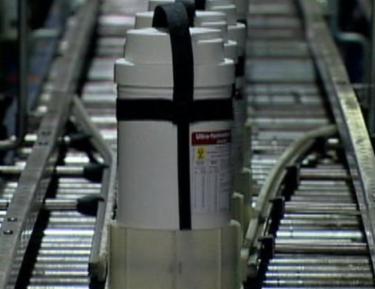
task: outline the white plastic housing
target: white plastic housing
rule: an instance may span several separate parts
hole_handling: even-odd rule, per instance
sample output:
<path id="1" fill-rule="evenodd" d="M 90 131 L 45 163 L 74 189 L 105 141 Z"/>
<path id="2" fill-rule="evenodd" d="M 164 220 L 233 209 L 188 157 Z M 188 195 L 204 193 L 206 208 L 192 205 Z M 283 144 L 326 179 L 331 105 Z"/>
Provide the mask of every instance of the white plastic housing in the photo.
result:
<path id="1" fill-rule="evenodd" d="M 117 220 L 121 224 L 129 228 L 179 230 L 179 225 L 177 139 L 177 128 L 173 123 L 165 121 L 120 121 L 118 125 L 119 175 L 119 186 Z M 229 200 L 232 193 L 231 149 L 230 140 L 232 121 L 213 121 L 190 124 L 190 150 L 192 229 L 218 228 L 227 225 L 230 219 Z M 118 98 L 123 99 L 165 99 L 172 100 L 173 90 L 173 80 L 172 57 L 170 38 L 166 32 L 152 28 L 133 30 L 128 31 L 124 58 L 117 60 L 115 67 L 115 79 L 118 86 Z M 222 99 L 231 97 L 231 91 L 234 80 L 234 62 L 224 57 L 223 41 L 218 31 L 202 28 L 191 28 L 194 58 L 194 74 L 195 78 L 194 99 Z"/>

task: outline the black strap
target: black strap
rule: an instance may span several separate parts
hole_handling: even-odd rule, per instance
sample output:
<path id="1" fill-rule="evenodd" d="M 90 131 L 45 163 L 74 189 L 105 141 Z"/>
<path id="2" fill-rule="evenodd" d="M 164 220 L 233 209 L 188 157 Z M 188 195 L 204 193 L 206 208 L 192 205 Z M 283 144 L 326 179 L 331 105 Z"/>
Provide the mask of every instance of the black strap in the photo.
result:
<path id="1" fill-rule="evenodd" d="M 181 2 L 185 4 L 188 8 L 189 9 L 192 9 L 189 7 L 193 7 L 194 10 L 205 10 L 206 6 L 206 0 L 177 0 L 174 2 Z M 189 14 L 189 10 L 188 11 Z"/>
<path id="2" fill-rule="evenodd" d="M 194 27 L 195 12 L 196 8 L 195 7 L 195 3 L 191 0 L 177 0 L 174 2 L 179 2 L 183 4 L 184 4 L 186 10 L 188 15 L 189 21 L 189 25 L 190 27 Z"/>
<path id="3" fill-rule="evenodd" d="M 172 122 L 176 124 L 186 120 L 190 123 L 205 121 L 230 120 L 233 116 L 232 101 L 229 99 L 207 100 L 197 100 L 190 104 L 192 106 L 179 106 L 169 100 L 157 99 L 117 99 L 117 117 L 118 121 L 143 121 L 152 120 Z"/>
<path id="4" fill-rule="evenodd" d="M 241 23 L 246 25 L 246 28 L 248 26 L 247 19 L 245 18 L 243 19 L 238 19 L 237 22 Z"/>
<path id="5" fill-rule="evenodd" d="M 179 206 L 180 230 L 190 230 L 192 226 L 191 211 L 190 165 L 190 126 L 189 119 L 184 119 L 187 115 L 188 108 L 192 106 L 194 89 L 194 64 L 192 42 L 189 27 L 190 21 L 184 4 L 180 3 L 175 3 L 158 6 L 156 7 L 153 20 L 153 27 L 165 27 L 169 29 L 172 51 L 174 89 L 173 94 L 173 105 L 178 107 L 181 112 L 187 111 L 178 119 L 177 125 L 178 143 L 178 166 Z"/>
<path id="6" fill-rule="evenodd" d="M 206 8 L 206 0 L 195 0 L 195 6 L 196 10 L 205 10 Z"/>
<path id="7" fill-rule="evenodd" d="M 194 77 L 193 60 L 193 53 L 191 37 L 189 27 L 189 21 L 185 6 L 181 3 L 176 3 L 172 4 L 168 4 L 157 6 L 155 9 L 153 23 L 153 27 L 160 28 L 168 28 L 171 40 L 172 55 L 174 88 L 173 97 L 174 102 L 181 103 L 192 102 L 193 100 Z"/>
<path id="8" fill-rule="evenodd" d="M 240 56 L 239 58 L 238 56 L 238 63 L 236 64 L 235 71 L 235 76 L 237 77 L 241 77 L 245 76 L 245 67 L 246 63 L 245 58 L 244 56 Z"/>

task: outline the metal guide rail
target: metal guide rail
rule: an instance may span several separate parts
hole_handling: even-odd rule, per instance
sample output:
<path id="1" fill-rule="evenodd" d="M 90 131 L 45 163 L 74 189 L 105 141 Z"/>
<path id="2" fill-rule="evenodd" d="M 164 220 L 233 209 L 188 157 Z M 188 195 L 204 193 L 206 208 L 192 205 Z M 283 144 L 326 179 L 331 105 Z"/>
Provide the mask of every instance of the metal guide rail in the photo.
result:
<path id="1" fill-rule="evenodd" d="M 256 196 L 269 181 L 269 175 L 279 163 L 280 156 L 296 141 L 308 132 L 333 123 L 337 124 L 340 137 L 330 136 L 318 138 L 307 153 L 293 165 L 285 168 L 284 183 L 274 192 L 266 219 L 260 221 L 257 242 L 250 249 L 249 269 L 257 274 L 247 282 L 251 288 L 374 288 L 373 261 L 373 230 L 372 225 L 375 159 L 360 109 L 333 41 L 321 16 L 316 2 L 310 0 L 292 1 L 250 0 L 248 59 L 248 86 L 249 116 L 253 125 L 252 144 L 252 168 L 255 184 L 254 207 L 263 195 Z"/>
<path id="2" fill-rule="evenodd" d="M 62 286 L 75 287 L 86 286 L 90 283 L 88 270 L 90 253 L 95 256 L 92 248 L 97 242 L 93 232 L 101 232 L 103 227 L 102 219 L 98 218 L 106 212 L 106 199 L 114 162 L 112 153 L 83 113 L 80 103 L 74 96 L 83 66 L 88 46 L 87 40 L 91 37 L 96 20 L 99 1 L 87 1 L 69 23 L 63 42 L 61 53 L 56 59 L 53 75 L 45 87 L 47 93 L 40 99 L 45 102 L 45 108 L 40 107 L 37 112 L 45 112 L 36 132 L 32 130 L 26 138 L 25 146 L 19 149 L 16 163 L 11 166 L 1 166 L 2 188 L 0 195 L 1 224 L 0 245 L 0 288 L 48 288 Z"/>

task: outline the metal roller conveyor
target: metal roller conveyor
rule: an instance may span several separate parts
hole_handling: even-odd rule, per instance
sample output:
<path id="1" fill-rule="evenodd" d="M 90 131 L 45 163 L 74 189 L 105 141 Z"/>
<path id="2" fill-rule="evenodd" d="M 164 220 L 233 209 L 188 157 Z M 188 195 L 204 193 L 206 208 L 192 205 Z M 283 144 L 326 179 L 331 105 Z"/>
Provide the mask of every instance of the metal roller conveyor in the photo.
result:
<path id="1" fill-rule="evenodd" d="M 39 243 L 39 247 L 34 248 L 32 243 L 31 245 L 36 254 L 32 271 L 27 274 L 31 275 L 28 287 L 33 288 L 46 288 L 58 284 L 71 287 L 89 284 L 88 271 L 88 264 L 95 227 L 95 217 L 83 214 L 77 211 L 79 200 L 85 197 L 92 196 L 94 197 L 100 195 L 101 183 L 94 183 L 77 175 L 73 178 L 65 177 L 57 174 L 53 185 L 54 191 L 52 195 L 47 197 L 42 206 L 43 210 L 43 221 L 39 223 L 34 234 L 43 234 L 41 239 L 36 235 L 34 242 Z M 8 182 L 4 187 L 2 198 L 0 201 L 1 219 L 1 223 L 12 197 L 17 187 L 17 182 Z M 69 158 L 65 158 L 66 165 L 60 168 L 69 169 Z M 81 167 L 85 166 L 89 162 L 81 162 Z M 73 165 L 78 165 L 76 161 Z"/>
<path id="2" fill-rule="evenodd" d="M 270 225 L 263 231 L 263 235 L 272 238 L 272 246 L 265 243 L 259 261 L 249 261 L 262 273 L 249 281 L 250 287 L 269 289 L 274 288 L 306 288 L 375 288 L 372 260 L 357 200 L 358 194 L 353 186 L 352 170 L 340 151 L 346 145 L 340 140 L 330 147 L 327 140 L 317 146 L 300 160 L 291 175 L 291 179 L 286 179 L 285 187 L 279 191 L 285 200 L 280 213 L 270 218 Z M 319 67 L 314 66 L 314 61 L 321 56 L 314 53 L 311 47 L 312 37 L 301 37 L 305 32 L 315 36 L 313 31 L 316 19 L 313 15 L 303 26 L 300 20 L 317 11 L 313 1 L 264 1 L 250 0 L 250 13 L 248 61 L 248 88 L 249 114 L 253 128 L 252 141 L 253 156 L 251 165 L 255 184 L 255 189 L 259 192 L 281 155 L 291 143 L 301 137 L 306 131 L 334 122 L 326 93 L 334 93 L 325 91 L 325 78 L 319 75 Z M 369 159 L 373 161 L 373 154 L 369 152 Z M 258 198 L 254 196 L 254 205 Z M 257 19 L 253 23 L 251 17 Z M 324 82 L 319 86 L 319 80 Z M 365 132 L 365 126 L 360 128 Z M 321 30 L 328 34 L 328 30 Z M 329 57 L 334 57 L 332 52 Z"/>

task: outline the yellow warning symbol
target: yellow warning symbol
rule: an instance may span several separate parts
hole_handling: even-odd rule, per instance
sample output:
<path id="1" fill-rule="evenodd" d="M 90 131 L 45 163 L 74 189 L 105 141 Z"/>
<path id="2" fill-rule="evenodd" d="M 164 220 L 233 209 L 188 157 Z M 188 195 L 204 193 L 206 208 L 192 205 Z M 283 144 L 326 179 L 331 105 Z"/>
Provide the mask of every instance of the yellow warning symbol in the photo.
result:
<path id="1" fill-rule="evenodd" d="M 201 147 L 197 149 L 197 159 L 200 160 L 205 160 L 207 156 L 207 153 L 205 148 L 203 147 Z"/>

